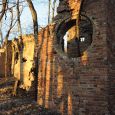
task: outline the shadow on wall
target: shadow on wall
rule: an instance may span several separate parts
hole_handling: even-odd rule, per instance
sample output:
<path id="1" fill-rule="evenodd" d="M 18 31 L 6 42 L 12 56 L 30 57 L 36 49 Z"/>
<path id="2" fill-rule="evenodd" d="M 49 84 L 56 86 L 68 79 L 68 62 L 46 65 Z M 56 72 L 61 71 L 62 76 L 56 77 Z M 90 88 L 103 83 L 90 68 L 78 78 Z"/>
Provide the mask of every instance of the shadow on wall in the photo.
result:
<path id="1" fill-rule="evenodd" d="M 78 114 L 79 100 L 80 102 L 79 97 L 76 92 L 77 91 L 77 87 L 78 77 L 80 75 L 74 73 L 75 69 L 74 63 L 71 62 L 73 61 L 62 59 L 64 58 L 60 57 L 54 49 L 54 36 L 52 32 L 53 31 L 53 27 L 51 26 L 47 26 L 47 27 L 40 32 L 39 31 L 39 35 L 38 39 L 40 44 L 39 57 L 39 61 L 38 80 L 38 95 L 37 100 L 38 104 L 43 106 L 47 108 L 50 108 L 57 111 L 58 109 L 62 114 L 71 115 Z M 82 60 L 87 60 L 87 57 Z"/>

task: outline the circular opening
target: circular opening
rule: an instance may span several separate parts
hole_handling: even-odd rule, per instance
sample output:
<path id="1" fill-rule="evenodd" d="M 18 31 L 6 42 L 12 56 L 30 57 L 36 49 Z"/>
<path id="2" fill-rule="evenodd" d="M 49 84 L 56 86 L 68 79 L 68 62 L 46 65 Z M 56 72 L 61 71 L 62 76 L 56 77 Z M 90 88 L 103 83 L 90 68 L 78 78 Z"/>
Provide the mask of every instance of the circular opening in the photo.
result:
<path id="1" fill-rule="evenodd" d="M 78 39 L 76 36 L 76 20 L 71 20 L 67 22 L 62 23 L 58 29 L 57 36 L 57 42 L 62 50 L 62 51 L 68 55 L 68 57 L 70 57 L 74 58 L 82 56 L 83 52 L 90 46 L 92 42 L 92 38 L 93 30 L 92 24 L 90 20 L 87 16 L 82 16 L 84 15 L 80 16 L 79 24 L 80 36 Z"/>

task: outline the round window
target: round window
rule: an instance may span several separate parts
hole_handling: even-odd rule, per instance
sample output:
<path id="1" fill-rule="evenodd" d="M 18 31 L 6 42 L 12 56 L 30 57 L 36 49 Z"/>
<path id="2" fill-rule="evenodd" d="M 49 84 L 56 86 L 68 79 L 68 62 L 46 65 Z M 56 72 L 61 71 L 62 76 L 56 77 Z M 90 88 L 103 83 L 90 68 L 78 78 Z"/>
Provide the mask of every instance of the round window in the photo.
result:
<path id="1" fill-rule="evenodd" d="M 65 22 L 62 23 L 59 27 L 57 33 L 57 42 L 62 50 L 62 51 L 68 55 L 68 57 L 72 57 L 73 58 L 82 56 L 83 52 L 90 46 L 92 42 L 92 38 L 93 30 L 92 24 L 90 20 L 87 16 L 81 15 L 80 17 L 79 24 L 79 28 L 80 32 L 79 30 L 80 37 L 78 39 L 76 36 L 76 20 L 72 20 Z"/>

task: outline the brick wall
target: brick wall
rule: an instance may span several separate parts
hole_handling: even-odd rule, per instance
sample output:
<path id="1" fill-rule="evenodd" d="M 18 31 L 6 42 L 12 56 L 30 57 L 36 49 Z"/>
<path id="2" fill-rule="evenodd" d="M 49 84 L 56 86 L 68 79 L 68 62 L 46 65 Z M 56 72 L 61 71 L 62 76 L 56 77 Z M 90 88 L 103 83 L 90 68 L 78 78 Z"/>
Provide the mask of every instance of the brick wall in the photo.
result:
<path id="1" fill-rule="evenodd" d="M 115 15 L 115 10 L 112 9 L 115 9 L 115 1 L 113 0 L 111 0 L 106 2 L 108 10 L 107 13 L 108 13 L 107 16 L 107 23 L 108 27 L 107 32 L 107 43 L 108 47 L 107 52 L 108 50 L 108 77 L 109 75 L 108 80 L 108 87 L 109 85 L 108 89 L 109 97 L 108 95 L 109 105 L 109 109 L 111 113 L 111 115 L 114 115 L 115 113 L 115 31 L 114 33 L 115 27 L 115 23 L 114 19 L 115 21 L 115 17 L 114 13 Z"/>
<path id="2" fill-rule="evenodd" d="M 107 19 L 111 20 L 110 26 L 113 27 L 114 21 L 112 18 L 109 18 L 114 13 L 108 11 L 107 7 L 111 9 L 110 7 L 114 3 L 112 0 L 110 6 L 108 0 L 105 3 L 105 0 L 92 1 L 92 0 L 85 1 L 83 5 L 83 9 L 88 17 L 89 17 L 93 24 L 93 34 L 92 39 L 93 39 L 92 43 L 88 48 L 88 49 L 84 51 L 82 56 L 77 58 L 70 58 L 62 52 L 59 44 L 57 48 L 57 46 L 59 37 L 56 36 L 58 31 L 60 24 L 67 20 L 74 19 L 74 13 L 72 16 L 70 11 L 71 11 L 69 6 L 72 4 L 75 6 L 74 2 L 68 5 L 68 2 L 66 5 L 66 0 L 61 0 L 60 5 L 58 8 L 58 14 L 55 19 L 56 24 L 55 29 L 50 29 L 53 27 L 49 26 L 39 32 L 38 40 L 40 48 L 39 49 L 39 59 L 38 82 L 38 98 L 37 100 L 39 104 L 44 106 L 47 108 L 55 109 L 59 111 L 65 115 L 113 115 L 114 113 L 114 71 L 114 59 L 112 56 L 113 53 L 110 52 L 111 47 L 110 47 L 113 42 L 107 42 L 109 35 L 114 42 L 114 28 L 112 29 L 113 37 L 108 30 L 108 23 Z M 108 64 L 108 59 L 111 65 L 111 69 Z M 73 16 L 73 18 L 70 17 Z"/>
<path id="3" fill-rule="evenodd" d="M 38 41 L 40 47 L 39 48 L 39 63 L 38 78 L 38 98 L 37 100 L 39 104 L 45 106 L 47 109 L 49 106 L 49 102 L 52 101 L 51 97 L 51 93 L 52 94 L 50 90 L 52 87 L 51 78 L 53 81 L 53 72 L 54 74 L 53 69 L 54 68 L 53 65 L 54 67 L 53 60 L 53 43 L 54 39 L 49 35 L 49 32 L 53 29 L 51 29 L 52 27 L 50 26 L 45 27 L 47 28 L 42 29 L 39 33 L 38 39 L 39 43 Z"/>
<path id="4" fill-rule="evenodd" d="M 8 54 L 7 63 L 7 75 L 8 77 L 11 76 L 11 66 L 12 62 L 11 64 L 12 56 L 12 52 L 11 41 L 8 41 L 8 46 L 7 44 L 8 49 L 8 53 L 7 56 Z M 5 75 L 5 54 L 6 56 L 5 52 L 6 54 L 5 50 L 5 46 L 6 48 L 5 44 L 5 42 L 2 47 L 2 49 L 5 51 L 1 53 L 0 58 L 0 76 L 4 77 Z"/>
<path id="5" fill-rule="evenodd" d="M 28 91 L 30 90 L 33 91 L 32 86 L 32 84 L 34 80 L 34 76 L 32 72 L 31 71 L 32 66 L 33 68 L 34 60 L 34 36 L 32 35 L 24 35 L 23 37 L 22 35 L 23 44 L 19 44 L 19 39 L 13 41 L 12 44 L 13 51 L 12 56 L 13 56 L 12 61 L 12 65 L 13 75 L 16 79 L 20 80 L 20 88 L 21 88 Z M 23 51 L 20 47 L 20 46 L 24 46 L 22 47 L 23 49 Z M 17 53 L 17 57 L 16 55 Z"/>
<path id="6" fill-rule="evenodd" d="M 0 54 L 0 77 L 4 77 L 5 73 L 5 54 L 6 53 L 2 52 Z"/>

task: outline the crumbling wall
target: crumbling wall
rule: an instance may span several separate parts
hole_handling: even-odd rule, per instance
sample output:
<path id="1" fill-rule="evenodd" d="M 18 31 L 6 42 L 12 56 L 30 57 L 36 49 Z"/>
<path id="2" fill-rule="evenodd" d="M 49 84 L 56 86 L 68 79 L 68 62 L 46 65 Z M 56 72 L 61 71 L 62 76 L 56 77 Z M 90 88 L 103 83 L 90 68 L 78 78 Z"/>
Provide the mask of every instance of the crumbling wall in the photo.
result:
<path id="1" fill-rule="evenodd" d="M 54 75 L 53 77 L 54 72 L 53 70 L 54 62 L 53 64 L 54 60 L 54 54 L 52 54 L 56 52 L 53 52 L 53 48 L 54 38 L 53 33 L 52 35 L 53 26 L 47 26 L 46 28 L 42 29 L 39 33 L 38 37 L 39 49 L 38 48 L 39 54 L 39 65 L 38 70 L 39 68 L 38 73 L 38 92 L 37 97 L 38 95 L 37 100 L 38 104 L 41 105 L 45 106 L 47 108 L 51 107 L 49 105 L 51 101 L 51 103 L 53 102 L 52 97 L 52 92 L 50 91 L 52 87 L 52 82 Z M 51 32 L 51 36 L 50 34 Z"/>
<path id="2" fill-rule="evenodd" d="M 113 108 L 110 111 L 110 106 L 113 107 L 114 101 L 109 100 L 114 98 L 114 93 L 111 93 L 111 97 L 112 98 L 108 98 L 109 94 L 108 89 L 109 91 L 111 81 L 108 81 L 109 77 L 114 78 L 114 71 L 111 69 L 110 73 L 113 73 L 110 75 L 108 75 L 108 67 L 109 67 L 107 62 L 108 58 L 107 29 L 108 31 L 107 18 L 108 15 L 107 10 L 107 1 L 103 0 L 94 1 L 90 0 L 84 0 L 82 7 L 82 11 L 89 18 L 93 25 L 93 29 L 92 42 L 87 49 L 84 50 L 83 55 L 73 58 L 69 57 L 64 53 L 60 44 L 60 39 L 62 39 L 60 33 L 66 30 L 66 23 L 76 18 L 74 14 L 76 10 L 71 9 L 77 6 L 75 1 L 71 2 L 71 0 L 67 2 L 67 0 L 61 0 L 58 9 L 58 14 L 55 18 L 56 25 L 52 32 L 52 29 L 48 26 L 39 32 L 38 40 L 39 42 L 39 59 L 38 82 L 38 104 L 45 106 L 46 108 L 50 108 L 58 110 L 64 115 L 110 115 Z M 65 29 L 61 30 L 60 26 L 64 24 Z M 113 85 L 111 85 L 111 92 L 114 90 Z"/>
<path id="3" fill-rule="evenodd" d="M 22 59 L 22 67 L 20 67 L 24 69 L 22 69 L 23 73 L 20 75 L 22 75 L 24 79 L 23 84 L 24 82 L 25 88 L 26 86 L 28 91 L 28 88 L 32 86 L 32 82 L 36 79 L 33 78 L 35 77 L 33 71 L 30 69 L 34 68 L 34 64 L 35 66 L 34 61 L 34 37 L 32 34 L 31 36 L 27 36 L 23 37 L 23 50 L 22 54 L 23 52 Z"/>
<path id="4" fill-rule="evenodd" d="M 34 39 L 33 35 L 24 35 L 26 36 L 22 36 L 22 41 L 23 41 L 21 45 L 19 42 L 19 38 L 18 40 L 14 40 L 12 43 L 13 53 L 12 52 L 13 57 L 12 62 L 12 71 L 13 75 L 16 79 L 20 81 L 21 85 L 20 83 L 20 88 L 27 90 L 27 91 L 31 89 L 32 87 L 32 83 L 34 80 L 34 74 L 32 70 L 32 69 L 34 65 Z"/>
<path id="5" fill-rule="evenodd" d="M 0 50 L 2 50 L 2 52 L 0 52 L 0 76 L 4 77 L 5 75 L 5 67 L 6 53 L 6 43 L 4 42 L 1 49 Z M 8 51 L 7 52 L 7 66 L 6 70 L 7 74 L 7 77 L 11 77 L 11 66 L 12 62 L 11 64 L 12 56 L 12 49 L 11 42 L 12 41 L 8 40 L 7 47 Z"/>

